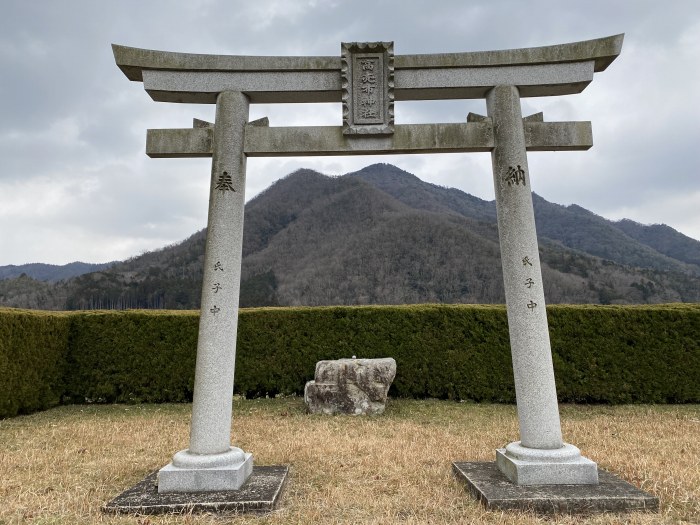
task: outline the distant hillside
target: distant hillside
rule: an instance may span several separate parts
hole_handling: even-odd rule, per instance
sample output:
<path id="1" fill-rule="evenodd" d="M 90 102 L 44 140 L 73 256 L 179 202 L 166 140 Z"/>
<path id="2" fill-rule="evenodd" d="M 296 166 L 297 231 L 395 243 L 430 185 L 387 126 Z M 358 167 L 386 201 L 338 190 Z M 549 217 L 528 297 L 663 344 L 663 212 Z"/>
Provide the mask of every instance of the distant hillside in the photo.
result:
<path id="1" fill-rule="evenodd" d="M 557 241 L 567 247 L 622 264 L 636 267 L 700 275 L 700 265 L 690 264 L 661 252 L 644 240 L 644 233 L 654 226 L 638 225 L 640 229 L 638 237 L 631 236 L 616 223 L 603 218 L 577 205 L 563 206 L 550 203 L 534 194 L 535 216 L 539 237 Z M 665 227 L 679 235 L 677 231 Z M 695 245 L 700 245 L 699 241 L 694 241 Z"/>
<path id="2" fill-rule="evenodd" d="M 20 276 L 23 274 L 33 279 L 41 281 L 54 282 L 105 269 L 111 266 L 113 262 L 101 264 L 93 264 L 81 262 L 73 262 L 63 265 L 56 265 L 40 263 L 33 263 L 21 265 L 14 265 L 0 266 L 0 280 L 5 279 L 12 279 Z"/>
<path id="3" fill-rule="evenodd" d="M 310 170 L 299 170 L 273 184 L 246 205 L 241 294 L 241 306 L 296 305 L 442 303 L 504 303 L 495 204 L 457 190 L 429 184 L 389 164 L 376 164 L 342 177 L 329 177 Z M 551 303 L 617 303 L 700 302 L 700 267 L 697 263 L 700 243 L 664 226 L 643 226 L 629 221 L 611 222 L 575 205 L 563 207 L 533 195 L 547 301 Z M 196 308 L 199 304 L 206 231 L 202 230 L 184 242 L 116 264 L 107 270 L 85 274 L 59 284 L 39 283 L 28 278 L 0 281 L 0 304 L 52 309 L 113 308 Z"/>
<path id="4" fill-rule="evenodd" d="M 692 238 L 688 237 L 668 226 L 663 224 L 657 224 L 648 226 L 637 223 L 628 219 L 624 219 L 613 224 L 630 237 L 654 249 L 660 253 L 674 259 L 700 267 L 700 243 Z"/>
<path id="5" fill-rule="evenodd" d="M 275 287 L 269 289 L 278 304 L 386 304 L 430 302 L 492 302 L 503 295 L 495 227 L 462 216 L 412 208 L 359 177 L 350 176 L 331 178 L 305 169 L 281 180 L 249 205 L 244 242 L 244 279 L 249 280 L 265 275 L 274 276 Z"/>
<path id="6" fill-rule="evenodd" d="M 443 187 L 424 182 L 417 177 L 395 166 L 388 164 L 374 164 L 346 176 L 353 178 L 360 178 L 412 208 L 441 213 L 454 214 L 486 222 L 496 222 L 496 209 L 494 201 L 486 201 L 468 194 L 458 189 Z"/>
<path id="7" fill-rule="evenodd" d="M 629 220 L 614 222 L 594 214 L 577 205 L 564 206 L 548 202 L 533 192 L 533 201 L 538 236 L 540 240 L 556 241 L 567 247 L 625 265 L 700 275 L 700 242 L 690 238 L 665 225 L 646 226 Z M 496 212 L 495 201 L 484 201 L 456 189 L 439 187 L 422 181 L 416 177 L 394 166 L 383 164 L 375 164 L 350 175 L 365 180 L 412 207 L 445 213 L 455 213 L 481 221 L 496 223 Z"/>

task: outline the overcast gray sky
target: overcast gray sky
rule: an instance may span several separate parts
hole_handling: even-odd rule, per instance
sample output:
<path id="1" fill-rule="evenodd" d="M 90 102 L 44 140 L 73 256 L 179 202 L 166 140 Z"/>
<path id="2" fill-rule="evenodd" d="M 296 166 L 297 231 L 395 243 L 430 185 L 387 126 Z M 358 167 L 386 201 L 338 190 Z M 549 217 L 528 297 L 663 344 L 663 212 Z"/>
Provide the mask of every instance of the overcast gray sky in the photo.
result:
<path id="1" fill-rule="evenodd" d="M 580 205 L 609 219 L 629 218 L 645 224 L 664 223 L 700 240 L 700 175 L 697 163 L 700 134 L 700 6 L 698 0 L 552 1 L 461 0 L 395 1 L 189 0 L 185 1 L 3 0 L 0 21 L 0 265 L 39 262 L 61 264 L 76 260 L 99 262 L 122 259 L 180 241 L 206 225 L 210 159 L 150 159 L 144 154 L 147 128 L 191 127 L 192 117 L 213 121 L 213 106 L 155 103 L 137 82 L 129 82 L 115 65 L 110 44 L 183 52 L 254 55 L 340 55 L 340 42 L 393 40 L 396 54 L 457 52 L 551 45 L 626 33 L 621 56 L 581 94 L 561 97 L 523 99 L 523 114 L 544 111 L 545 120 L 591 120 L 595 146 L 587 152 L 540 152 L 528 154 L 533 190 L 554 203 Z M 391 162 L 429 182 L 454 187 L 488 200 L 494 199 L 489 154 L 453 154 L 449 155 L 249 159 L 246 192 L 248 199 L 299 167 L 309 167 L 327 174 L 344 174 L 375 162 Z M 341 125 L 340 104 L 251 106 L 251 119 L 268 116 L 272 125 Z M 484 101 L 397 102 L 396 123 L 464 121 L 469 111 L 485 113 Z"/>

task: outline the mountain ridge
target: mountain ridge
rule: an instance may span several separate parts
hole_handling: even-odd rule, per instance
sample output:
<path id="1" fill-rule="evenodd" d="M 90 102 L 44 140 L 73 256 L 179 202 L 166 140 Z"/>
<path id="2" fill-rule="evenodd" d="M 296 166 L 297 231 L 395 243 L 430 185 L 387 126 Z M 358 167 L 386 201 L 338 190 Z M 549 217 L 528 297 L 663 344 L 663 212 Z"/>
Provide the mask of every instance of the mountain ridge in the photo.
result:
<path id="1" fill-rule="evenodd" d="M 0 280 L 19 277 L 23 274 L 41 281 L 54 282 L 78 276 L 86 273 L 103 270 L 113 265 L 116 261 L 105 263 L 87 263 L 79 261 L 76 261 L 62 265 L 58 265 L 45 263 L 30 263 L 19 265 L 10 265 L 0 266 Z"/>
<path id="2" fill-rule="evenodd" d="M 352 304 L 397 304 L 423 302 L 458 302 L 487 303 L 504 301 L 495 204 L 460 191 L 431 184 L 389 164 L 374 164 L 352 173 L 333 178 L 308 169 L 300 169 L 275 182 L 246 205 L 241 290 L 241 306 Z M 576 205 L 560 206 L 533 194 L 547 302 L 628 303 L 700 301 L 700 266 L 694 263 L 700 244 L 668 227 L 658 228 L 604 219 Z M 85 274 L 57 284 L 44 283 L 0 281 L 0 305 L 66 309 L 95 308 L 198 308 L 206 230 L 200 230 L 181 243 L 117 263 L 107 270 Z"/>

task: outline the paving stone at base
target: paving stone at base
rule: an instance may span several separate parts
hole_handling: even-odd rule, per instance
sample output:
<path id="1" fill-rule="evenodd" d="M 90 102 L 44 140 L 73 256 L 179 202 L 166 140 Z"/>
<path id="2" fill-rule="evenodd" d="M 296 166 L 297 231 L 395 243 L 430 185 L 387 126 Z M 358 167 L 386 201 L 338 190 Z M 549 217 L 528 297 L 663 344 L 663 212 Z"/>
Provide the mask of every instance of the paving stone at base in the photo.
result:
<path id="1" fill-rule="evenodd" d="M 158 493 L 157 482 L 157 471 L 150 474 L 134 486 L 124 492 L 102 507 L 103 512 L 118 514 L 158 514 L 200 512 L 223 513 L 266 513 L 275 509 L 279 501 L 289 470 L 288 466 L 254 466 L 252 473 L 240 490 L 190 493 Z"/>
<path id="2" fill-rule="evenodd" d="M 541 513 L 580 513 L 645 511 L 657 511 L 659 505 L 658 498 L 647 493 L 606 471 L 598 469 L 599 483 L 595 485 L 517 485 L 511 482 L 498 468 L 494 462 L 454 462 L 453 467 L 455 475 L 466 482 L 470 492 L 489 509 L 498 510 L 531 510 Z"/>

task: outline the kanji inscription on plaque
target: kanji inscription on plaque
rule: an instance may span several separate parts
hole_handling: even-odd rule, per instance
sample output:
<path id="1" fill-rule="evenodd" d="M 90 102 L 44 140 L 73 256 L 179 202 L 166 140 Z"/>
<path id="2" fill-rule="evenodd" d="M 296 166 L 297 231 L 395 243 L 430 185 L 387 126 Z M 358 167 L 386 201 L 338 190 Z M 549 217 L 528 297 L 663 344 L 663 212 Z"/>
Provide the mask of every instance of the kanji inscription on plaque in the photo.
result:
<path id="1" fill-rule="evenodd" d="M 394 85 L 393 42 L 375 42 L 373 43 L 342 43 L 342 52 L 343 120 L 344 126 L 343 133 L 347 135 L 381 135 L 394 133 L 394 100 L 393 91 Z"/>

